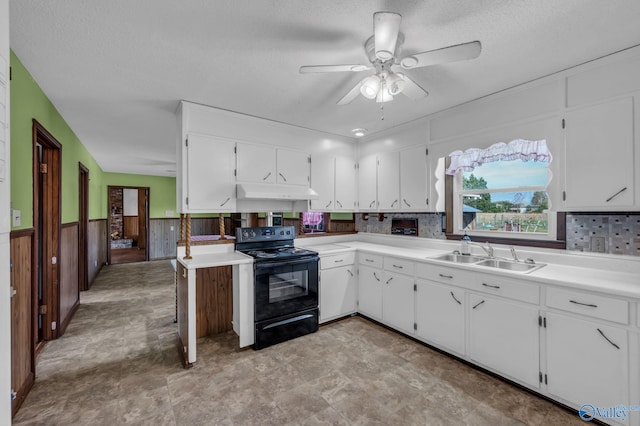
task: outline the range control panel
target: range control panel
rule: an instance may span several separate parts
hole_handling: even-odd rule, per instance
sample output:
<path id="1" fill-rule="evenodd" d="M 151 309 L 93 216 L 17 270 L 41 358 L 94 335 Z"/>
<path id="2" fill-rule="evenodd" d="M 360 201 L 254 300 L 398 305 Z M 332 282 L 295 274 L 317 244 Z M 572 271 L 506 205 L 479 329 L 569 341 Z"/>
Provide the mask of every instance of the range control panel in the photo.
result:
<path id="1" fill-rule="evenodd" d="M 293 226 L 273 226 L 271 227 L 258 227 L 236 228 L 236 242 L 239 243 L 255 242 L 272 241 L 291 240 L 295 238 L 295 230 Z"/>

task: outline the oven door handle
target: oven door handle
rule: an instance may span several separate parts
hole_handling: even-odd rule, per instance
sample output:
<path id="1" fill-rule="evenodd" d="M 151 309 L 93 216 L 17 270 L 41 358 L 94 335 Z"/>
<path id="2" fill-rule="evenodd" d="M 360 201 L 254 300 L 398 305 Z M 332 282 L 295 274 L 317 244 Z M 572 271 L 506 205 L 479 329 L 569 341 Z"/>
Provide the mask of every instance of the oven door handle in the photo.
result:
<path id="1" fill-rule="evenodd" d="M 276 262 L 263 262 L 255 264 L 256 269 L 264 269 L 282 266 L 298 265 L 301 264 L 317 262 L 320 258 L 316 256 L 311 257 L 297 260 L 287 260 Z"/>
<path id="2" fill-rule="evenodd" d="M 276 322 L 275 322 L 264 327 L 263 330 L 265 330 L 276 327 L 300 321 L 311 318 L 315 315 L 312 314 L 306 314 Z"/>

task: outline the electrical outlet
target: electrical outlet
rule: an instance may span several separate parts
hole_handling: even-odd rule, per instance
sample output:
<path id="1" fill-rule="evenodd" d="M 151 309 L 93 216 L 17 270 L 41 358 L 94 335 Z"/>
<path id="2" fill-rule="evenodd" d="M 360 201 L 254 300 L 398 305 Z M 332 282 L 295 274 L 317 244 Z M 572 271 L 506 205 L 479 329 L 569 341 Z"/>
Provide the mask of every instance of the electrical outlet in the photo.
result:
<path id="1" fill-rule="evenodd" d="M 597 252 L 604 253 L 605 251 L 605 238 L 600 236 L 592 236 L 590 239 L 590 248 L 591 252 Z"/>

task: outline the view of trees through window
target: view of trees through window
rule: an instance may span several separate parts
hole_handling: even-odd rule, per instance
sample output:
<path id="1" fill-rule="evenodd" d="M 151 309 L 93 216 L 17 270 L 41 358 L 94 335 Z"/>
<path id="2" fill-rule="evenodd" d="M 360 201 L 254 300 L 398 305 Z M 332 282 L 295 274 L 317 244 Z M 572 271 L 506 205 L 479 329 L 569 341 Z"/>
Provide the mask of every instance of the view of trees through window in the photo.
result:
<path id="1" fill-rule="evenodd" d="M 545 188 L 548 182 L 548 163 L 536 162 L 525 162 L 520 160 L 489 162 L 471 171 L 462 173 L 462 180 L 459 192 L 462 201 L 463 229 L 532 233 L 548 233 L 548 198 Z"/>

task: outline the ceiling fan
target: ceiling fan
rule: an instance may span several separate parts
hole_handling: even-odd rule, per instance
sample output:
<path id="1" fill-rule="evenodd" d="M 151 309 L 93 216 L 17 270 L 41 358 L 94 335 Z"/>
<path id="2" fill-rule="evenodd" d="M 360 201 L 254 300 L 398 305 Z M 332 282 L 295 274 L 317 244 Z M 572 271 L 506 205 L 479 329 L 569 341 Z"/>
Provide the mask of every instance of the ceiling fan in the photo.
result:
<path id="1" fill-rule="evenodd" d="M 375 73 L 364 78 L 336 103 L 340 105 L 350 104 L 360 93 L 366 98 L 382 102 L 392 101 L 393 97 L 401 93 L 412 99 L 419 99 L 427 96 L 428 92 L 412 80 L 406 74 L 393 70 L 399 67 L 406 70 L 438 64 L 473 59 L 479 56 L 481 51 L 481 42 L 475 41 L 413 54 L 402 57 L 400 55 L 405 36 L 400 31 L 401 15 L 393 12 L 377 12 L 373 14 L 374 28 L 374 35 L 367 40 L 364 45 L 370 64 L 332 65 L 319 65 L 303 66 L 299 68 L 299 73 L 359 72 L 375 69 Z"/>

